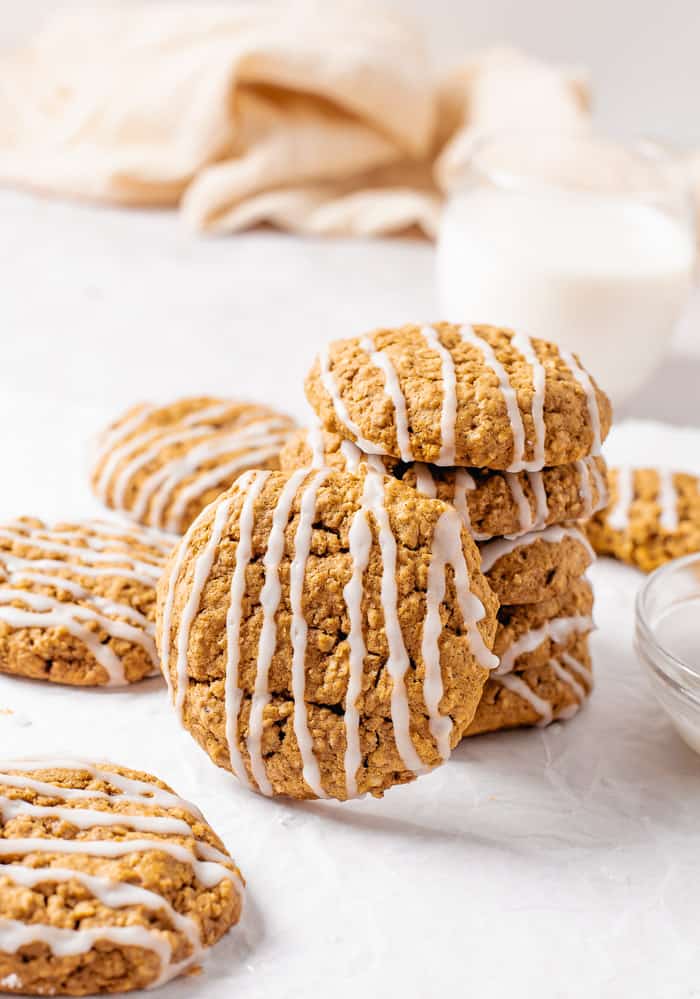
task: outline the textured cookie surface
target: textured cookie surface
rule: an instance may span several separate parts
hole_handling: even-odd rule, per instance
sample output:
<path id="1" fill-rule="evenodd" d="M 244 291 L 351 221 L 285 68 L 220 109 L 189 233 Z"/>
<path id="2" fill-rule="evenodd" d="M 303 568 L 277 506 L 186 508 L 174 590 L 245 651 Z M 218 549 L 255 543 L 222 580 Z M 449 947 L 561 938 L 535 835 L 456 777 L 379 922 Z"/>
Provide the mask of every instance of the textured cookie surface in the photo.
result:
<path id="1" fill-rule="evenodd" d="M 82 686 L 131 683 L 160 671 L 155 641 L 155 587 L 176 539 L 132 525 L 95 521 L 50 526 L 26 517 L 0 527 L 0 671 L 26 677 Z"/>
<path id="2" fill-rule="evenodd" d="M 580 529 L 555 525 L 514 539 L 500 539 L 480 544 L 482 569 L 501 604 L 513 605 L 539 603 L 566 592 L 574 581 L 578 579 L 595 559 L 595 555 L 587 539 Z"/>
<path id="3" fill-rule="evenodd" d="M 36 995 L 87 995 L 130 991 L 162 983 L 197 966 L 205 949 L 212 945 L 240 918 L 243 895 L 241 876 L 224 847 L 198 810 L 152 776 L 108 764 L 95 765 L 80 761 L 0 761 L 0 992 Z"/>
<path id="4" fill-rule="evenodd" d="M 584 579 L 575 579 L 562 594 L 539 603 L 516 605 L 504 605 L 499 609 L 497 633 L 493 651 L 499 657 L 500 663 L 495 673 L 500 674 L 545 665 L 550 658 L 557 658 L 578 640 L 579 636 L 588 634 L 595 628 L 592 616 L 593 604 L 593 592 L 590 583 Z"/>
<path id="5" fill-rule="evenodd" d="M 566 650 L 562 650 L 551 656 L 545 664 L 502 675 L 493 675 L 487 682 L 475 716 L 465 734 L 467 736 L 533 725 L 544 726 L 556 720 L 566 720 L 576 714 L 592 690 L 593 683 L 587 636 L 579 635 Z"/>
<path id="6" fill-rule="evenodd" d="M 137 522 L 181 534 L 202 509 L 248 468 L 278 468 L 280 449 L 294 429 L 293 420 L 263 405 L 203 397 L 183 399 L 161 407 L 143 404 L 133 407 L 102 433 L 98 441 L 92 472 L 92 486 L 98 497 L 108 506 L 126 513 Z"/>
<path id="7" fill-rule="evenodd" d="M 541 470 L 515 473 L 480 469 L 445 468 L 418 462 L 404 463 L 394 458 L 382 457 L 382 462 L 388 473 L 425 494 L 454 504 L 471 534 L 478 542 L 506 535 L 510 537 L 541 529 L 553 524 L 564 524 L 588 519 L 607 502 L 604 458 L 590 456 L 576 462 Z M 368 460 L 356 446 L 335 434 L 314 429 L 296 431 L 282 450 L 279 461 L 283 470 L 326 466 L 352 471 Z"/>
<path id="8" fill-rule="evenodd" d="M 358 444 L 365 453 L 389 455 L 407 462 L 415 460 L 445 466 L 456 465 L 519 471 L 569 463 L 598 452 L 611 424 L 611 404 L 573 355 L 561 351 L 556 345 L 491 326 L 473 327 L 441 323 L 379 330 L 372 335 L 334 342 L 317 359 L 306 381 L 306 394 L 324 428 Z"/>
<path id="9" fill-rule="evenodd" d="M 159 585 L 158 638 L 164 670 L 182 721 L 218 765 L 232 770 L 241 780 L 264 793 L 298 797 L 331 796 L 341 800 L 368 792 L 376 795 L 444 761 L 473 716 L 489 669 L 498 663 L 488 650 L 495 636 L 496 601 L 479 570 L 479 555 L 453 507 L 421 495 L 392 478 L 367 469 L 356 475 L 329 470 L 247 474 L 197 519 L 174 555 Z"/>
<path id="10" fill-rule="evenodd" d="M 612 556 L 648 572 L 674 558 L 700 551 L 700 478 L 687 473 L 676 473 L 663 469 L 626 467 L 609 469 L 610 502 L 607 508 L 596 515 L 587 528 L 590 541 L 598 554 Z"/>

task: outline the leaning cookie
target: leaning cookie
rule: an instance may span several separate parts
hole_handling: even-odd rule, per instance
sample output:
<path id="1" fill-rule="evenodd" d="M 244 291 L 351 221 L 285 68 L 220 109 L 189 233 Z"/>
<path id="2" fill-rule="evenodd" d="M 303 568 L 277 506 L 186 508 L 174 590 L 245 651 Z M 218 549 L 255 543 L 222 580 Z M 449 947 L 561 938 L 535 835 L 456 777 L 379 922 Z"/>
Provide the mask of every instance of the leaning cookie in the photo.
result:
<path id="1" fill-rule="evenodd" d="M 652 468 L 617 467 L 609 469 L 610 503 L 606 509 L 598 513 L 587 527 L 589 539 L 598 554 L 612 556 L 648 572 L 677 557 L 700 551 L 700 478 L 692 474 Z"/>
<path id="2" fill-rule="evenodd" d="M 0 762 L 0 991 L 23 995 L 86 995 L 123 992 L 156 986 L 196 969 L 205 952 L 239 920 L 244 897 L 241 875 L 225 848 L 196 807 L 176 796 L 167 785 L 149 775 L 109 764 L 94 765 L 81 760 L 34 760 Z"/>
<path id="3" fill-rule="evenodd" d="M 551 343 L 492 326 L 475 326 L 438 323 L 428 326 L 407 325 L 397 329 L 380 329 L 369 335 L 333 342 L 321 353 L 306 380 L 306 396 L 324 428 L 354 442 L 367 454 L 390 455 L 405 462 L 420 461 L 438 465 L 489 468 L 517 472 L 570 463 L 598 453 L 611 424 L 611 403 L 575 357 Z"/>
<path id="4" fill-rule="evenodd" d="M 498 663 L 489 651 L 495 635 L 497 603 L 479 569 L 479 555 L 454 509 L 366 466 L 357 475 L 330 470 L 247 474 L 196 520 L 174 554 L 158 588 L 158 638 L 163 668 L 176 709 L 184 725 L 218 765 L 232 771 L 246 785 L 265 794 L 346 799 L 366 793 L 379 796 L 392 785 L 404 783 L 445 761 L 475 712 L 488 671 Z"/>
<path id="5" fill-rule="evenodd" d="M 473 538 L 480 541 L 502 536 L 513 537 L 542 529 L 553 524 L 566 524 L 588 519 L 607 502 L 604 458 L 589 456 L 573 463 L 534 471 L 508 472 L 480 469 L 444 468 L 419 462 L 405 463 L 383 455 L 380 460 L 387 472 L 426 495 L 454 504 Z M 327 431 L 314 427 L 295 432 L 280 453 L 280 468 L 290 471 L 300 468 L 326 466 L 353 472 L 368 459 L 355 444 Z"/>
<path id="6" fill-rule="evenodd" d="M 566 592 L 575 580 L 579 579 L 595 559 L 595 554 L 580 528 L 556 525 L 512 539 L 499 539 L 480 545 L 482 571 L 502 605 L 536 604 Z"/>
<path id="7" fill-rule="evenodd" d="M 155 642 L 155 587 L 176 539 L 132 525 L 95 521 L 49 526 L 38 520 L 23 518 L 0 527 L 0 671 L 19 676 L 81 686 L 128 684 L 160 671 Z"/>
<path id="8" fill-rule="evenodd" d="M 493 675 L 487 682 L 475 716 L 464 736 L 469 736 L 527 726 L 545 726 L 556 720 L 566 720 L 576 714 L 592 690 L 593 682 L 587 636 L 580 634 L 568 649 L 551 656 L 545 664 L 501 675 Z"/>
<path id="9" fill-rule="evenodd" d="M 278 468 L 279 451 L 295 427 L 291 418 L 264 405 L 203 397 L 183 399 L 164 406 L 141 404 L 133 407 L 107 429 L 98 440 L 91 477 L 94 492 L 107 506 L 122 512 L 138 522 L 175 533 L 182 533 L 202 509 L 249 468 Z"/>

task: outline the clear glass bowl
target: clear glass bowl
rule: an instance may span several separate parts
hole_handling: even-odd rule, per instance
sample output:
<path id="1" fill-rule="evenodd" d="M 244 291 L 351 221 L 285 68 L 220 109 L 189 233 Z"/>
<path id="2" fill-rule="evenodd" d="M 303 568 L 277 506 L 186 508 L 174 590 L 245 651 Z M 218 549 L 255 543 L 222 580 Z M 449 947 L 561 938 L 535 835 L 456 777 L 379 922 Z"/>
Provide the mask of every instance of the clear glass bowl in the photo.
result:
<path id="1" fill-rule="evenodd" d="M 645 582 L 637 596 L 635 645 L 640 659 L 647 669 L 655 696 L 680 735 L 690 748 L 700 754 L 700 553 L 674 560 L 651 574 Z"/>

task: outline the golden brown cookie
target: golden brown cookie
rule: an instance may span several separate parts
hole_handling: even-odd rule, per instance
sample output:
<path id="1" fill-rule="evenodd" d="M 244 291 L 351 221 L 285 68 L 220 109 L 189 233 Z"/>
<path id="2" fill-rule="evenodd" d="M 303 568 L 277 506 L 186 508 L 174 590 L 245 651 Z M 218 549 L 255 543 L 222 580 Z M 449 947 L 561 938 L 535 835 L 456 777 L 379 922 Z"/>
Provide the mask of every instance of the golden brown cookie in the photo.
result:
<path id="1" fill-rule="evenodd" d="M 491 326 L 459 326 L 444 322 L 428 326 L 407 325 L 398 329 L 380 329 L 371 335 L 333 342 L 318 357 L 306 381 L 306 394 L 324 428 L 356 443 L 364 452 L 447 466 L 464 466 L 520 471 L 570 463 L 598 453 L 611 424 L 611 404 L 576 358 L 550 343 Z"/>
<path id="2" fill-rule="evenodd" d="M 0 671 L 25 677 L 81 686 L 126 684 L 160 671 L 155 642 L 155 587 L 176 539 L 138 526 L 91 520 L 75 524 L 47 525 L 40 521 L 24 517 L 0 528 Z"/>
<path id="3" fill-rule="evenodd" d="M 91 479 L 94 492 L 106 505 L 125 513 L 138 522 L 179 534 L 183 532 L 202 509 L 249 468 L 279 468 L 279 452 L 296 425 L 290 418 L 264 405 L 204 397 L 183 399 L 164 406 L 141 404 L 131 408 L 100 436 L 94 458 Z"/>
<path id="4" fill-rule="evenodd" d="M 595 555 L 587 539 L 579 528 L 554 525 L 514 539 L 497 539 L 480 545 L 482 569 L 501 604 L 514 605 L 539 603 L 563 593 L 580 577 L 594 560 Z"/>
<path id="5" fill-rule="evenodd" d="M 197 967 L 206 949 L 216 943 L 240 917 L 244 892 L 240 873 L 225 848 L 196 807 L 176 796 L 165 784 L 150 775 L 111 765 L 69 760 L 28 760 L 0 763 L 0 991 L 28 995 L 83 995 L 124 992 L 158 985 Z"/>
<path id="6" fill-rule="evenodd" d="M 494 674 L 487 682 L 475 716 L 464 736 L 468 736 L 532 725 L 545 726 L 553 721 L 570 719 L 578 711 L 592 690 L 593 682 L 587 636 L 579 635 L 567 649 L 550 658 L 545 664 L 499 676 Z"/>
<path id="7" fill-rule="evenodd" d="M 696 475 L 653 468 L 626 468 L 609 469 L 610 503 L 606 509 L 598 513 L 587 528 L 589 539 L 598 554 L 612 556 L 648 572 L 677 557 L 700 551 L 700 480 Z"/>
<path id="8" fill-rule="evenodd" d="M 159 585 L 158 638 L 164 670 L 180 718 L 217 765 L 233 771 L 244 783 L 264 793 L 303 798 L 329 796 L 343 800 L 368 792 L 376 796 L 445 761 L 474 714 L 488 671 L 498 663 L 490 652 L 496 627 L 496 601 L 480 572 L 478 553 L 453 507 L 425 497 L 392 478 L 366 468 L 358 475 L 329 470 L 247 474 L 199 517 L 177 549 Z"/>
<path id="9" fill-rule="evenodd" d="M 510 606 L 505 604 L 499 609 L 497 633 L 493 651 L 499 658 L 500 664 L 495 673 L 500 674 L 545 665 L 550 658 L 556 658 L 578 640 L 579 636 L 588 634 L 595 628 L 592 616 L 593 606 L 593 592 L 590 583 L 584 579 L 577 579 L 572 582 L 567 590 L 560 595 L 538 603 Z"/>
<path id="10" fill-rule="evenodd" d="M 607 502 L 604 458 L 590 456 L 573 463 L 534 471 L 514 473 L 481 469 L 445 468 L 418 462 L 407 463 L 385 456 L 380 459 L 388 472 L 423 493 L 455 504 L 472 536 L 479 542 L 501 536 L 517 536 L 555 524 L 565 524 L 587 519 Z M 368 458 L 352 442 L 344 440 L 337 434 L 312 428 L 295 432 L 280 453 L 281 469 L 288 471 L 306 467 L 330 467 L 353 471 Z"/>

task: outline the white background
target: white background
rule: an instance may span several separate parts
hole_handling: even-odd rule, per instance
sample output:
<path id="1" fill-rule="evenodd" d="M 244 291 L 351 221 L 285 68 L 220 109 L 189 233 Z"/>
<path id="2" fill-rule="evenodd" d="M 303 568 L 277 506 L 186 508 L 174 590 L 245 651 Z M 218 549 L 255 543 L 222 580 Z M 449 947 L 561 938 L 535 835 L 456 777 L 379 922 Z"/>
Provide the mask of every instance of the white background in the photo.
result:
<path id="1" fill-rule="evenodd" d="M 440 65 L 449 65 L 481 45 L 508 42 L 552 61 L 588 68 L 593 86 L 595 109 L 600 122 L 614 131 L 630 135 L 643 135 L 684 146 L 700 146 L 700 4 L 695 0 L 496 0 L 391 0 L 393 5 L 418 19 Z M 49 13 L 69 5 L 65 0 L 3 0 L 0 22 L 0 43 L 24 37 Z M 91 0 L 90 8 L 106 5 L 109 0 Z M 129 0 L 112 0 L 112 4 L 125 6 Z"/>

